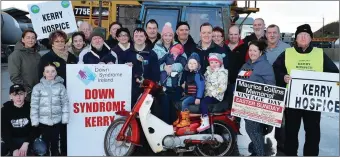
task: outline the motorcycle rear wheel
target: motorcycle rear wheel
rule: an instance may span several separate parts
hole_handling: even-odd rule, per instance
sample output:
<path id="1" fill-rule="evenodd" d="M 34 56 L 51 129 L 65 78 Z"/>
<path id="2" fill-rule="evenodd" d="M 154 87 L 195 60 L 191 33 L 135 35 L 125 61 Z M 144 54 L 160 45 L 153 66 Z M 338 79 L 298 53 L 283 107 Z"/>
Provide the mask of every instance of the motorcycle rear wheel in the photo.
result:
<path id="1" fill-rule="evenodd" d="M 230 155 L 233 151 L 236 144 L 236 134 L 232 128 L 223 122 L 221 121 L 214 121 L 214 133 L 222 136 L 222 137 L 224 141 L 225 142 L 214 145 L 208 144 L 200 144 L 196 145 L 196 149 L 193 151 L 199 156 L 226 156 Z M 201 132 L 205 134 L 210 133 L 211 135 L 211 129 L 207 129 L 207 130 L 203 132 Z"/>
<path id="2" fill-rule="evenodd" d="M 116 138 L 118 134 L 123 126 L 127 118 L 123 117 L 115 120 L 108 128 L 105 135 L 104 142 L 104 149 L 107 156 L 131 156 L 131 155 L 134 151 L 136 147 L 135 145 L 129 142 L 125 141 L 117 141 Z M 125 136 L 131 136 L 132 132 L 131 126 L 129 125 L 126 131 Z M 114 150 L 111 149 L 114 148 Z"/>

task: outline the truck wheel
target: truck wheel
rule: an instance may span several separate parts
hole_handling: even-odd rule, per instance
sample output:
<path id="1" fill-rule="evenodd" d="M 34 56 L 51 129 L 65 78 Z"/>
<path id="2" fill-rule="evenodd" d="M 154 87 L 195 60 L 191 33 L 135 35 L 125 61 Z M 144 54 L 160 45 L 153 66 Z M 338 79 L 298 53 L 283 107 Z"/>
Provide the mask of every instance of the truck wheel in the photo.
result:
<path id="1" fill-rule="evenodd" d="M 126 119 L 127 118 L 123 117 L 115 120 L 108 128 L 105 135 L 104 142 L 104 149 L 107 156 L 131 156 L 131 155 L 134 151 L 136 146 L 133 144 L 129 142 L 125 141 L 117 141 L 116 138 L 118 135 L 126 120 Z M 130 125 L 129 125 L 126 131 L 125 135 L 127 136 L 131 136 L 132 134 L 132 129 Z"/>

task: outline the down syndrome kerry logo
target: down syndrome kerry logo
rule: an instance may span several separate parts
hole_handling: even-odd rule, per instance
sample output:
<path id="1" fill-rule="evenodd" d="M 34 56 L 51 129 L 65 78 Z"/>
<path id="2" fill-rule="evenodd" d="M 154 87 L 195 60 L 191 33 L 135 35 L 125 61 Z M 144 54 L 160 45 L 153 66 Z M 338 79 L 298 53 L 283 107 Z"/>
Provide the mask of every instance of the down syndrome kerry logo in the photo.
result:
<path id="1" fill-rule="evenodd" d="M 77 77 L 79 79 L 86 85 L 87 85 L 91 82 L 95 82 L 94 81 L 96 77 L 96 74 L 93 72 L 86 66 L 83 70 L 79 70 Z"/>

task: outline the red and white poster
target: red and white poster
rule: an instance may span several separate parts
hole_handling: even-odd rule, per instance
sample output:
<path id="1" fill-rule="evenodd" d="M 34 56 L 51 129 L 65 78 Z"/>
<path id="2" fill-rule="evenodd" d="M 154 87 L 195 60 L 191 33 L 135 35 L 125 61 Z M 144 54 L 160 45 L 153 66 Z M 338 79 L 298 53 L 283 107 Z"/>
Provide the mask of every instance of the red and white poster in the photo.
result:
<path id="1" fill-rule="evenodd" d="M 107 129 L 114 119 L 120 118 L 115 115 L 115 112 L 124 110 L 129 111 L 131 110 L 131 90 L 132 68 L 127 65 L 115 65 L 95 64 L 91 65 L 77 64 L 67 64 L 67 90 L 70 104 L 69 106 L 70 116 L 69 123 L 67 127 L 68 156 L 105 156 L 104 145 L 104 137 Z"/>
<path id="2" fill-rule="evenodd" d="M 285 88 L 269 85 L 237 79 L 235 92 L 234 93 L 232 108 L 231 115 L 250 120 L 269 125 L 277 127 L 281 127 L 283 115 L 283 113 L 285 106 L 285 102 L 284 102 L 286 94 L 286 90 Z"/>

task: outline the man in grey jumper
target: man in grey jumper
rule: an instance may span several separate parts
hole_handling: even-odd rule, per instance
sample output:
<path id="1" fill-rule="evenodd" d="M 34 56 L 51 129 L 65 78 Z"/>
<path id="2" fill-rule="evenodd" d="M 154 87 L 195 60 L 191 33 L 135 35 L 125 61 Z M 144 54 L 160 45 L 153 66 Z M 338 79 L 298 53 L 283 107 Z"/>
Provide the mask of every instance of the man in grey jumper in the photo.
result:
<path id="1" fill-rule="evenodd" d="M 266 50 L 266 55 L 267 59 L 271 65 L 272 65 L 280 54 L 286 50 L 284 49 L 291 47 L 291 46 L 285 43 L 280 40 L 280 30 L 278 26 L 274 24 L 267 26 L 266 37 L 268 46 Z"/>
<path id="2" fill-rule="evenodd" d="M 265 55 L 266 55 L 268 61 L 272 66 L 274 62 L 275 62 L 277 58 L 281 53 L 285 51 L 285 49 L 291 47 L 291 46 L 285 43 L 280 40 L 280 30 L 278 26 L 274 24 L 271 25 L 269 25 L 266 32 L 267 44 L 268 44 Z M 283 150 L 284 144 L 283 146 L 284 140 L 284 135 L 285 137 L 284 129 L 280 128 L 275 128 L 275 138 L 277 142 L 277 148 Z"/>

